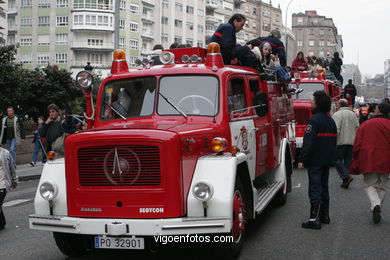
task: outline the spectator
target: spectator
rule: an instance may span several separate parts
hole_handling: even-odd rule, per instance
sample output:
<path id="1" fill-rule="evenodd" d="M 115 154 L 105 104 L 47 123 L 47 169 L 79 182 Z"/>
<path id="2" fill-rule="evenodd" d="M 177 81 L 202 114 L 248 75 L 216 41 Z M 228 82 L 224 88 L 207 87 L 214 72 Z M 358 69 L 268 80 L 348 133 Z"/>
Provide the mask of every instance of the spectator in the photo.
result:
<path id="1" fill-rule="evenodd" d="M 390 99 L 388 98 L 384 98 L 382 103 L 386 104 L 390 104 Z"/>
<path id="2" fill-rule="evenodd" d="M 270 32 L 269 36 L 265 37 L 259 37 L 254 40 L 260 40 L 261 42 L 265 42 L 269 43 L 272 47 L 272 54 L 277 55 L 280 61 L 280 65 L 283 67 L 287 66 L 286 62 L 286 57 L 284 44 L 280 41 L 281 37 L 281 34 L 279 30 L 275 29 Z M 253 40 L 249 41 L 247 44 L 251 44 Z"/>
<path id="3" fill-rule="evenodd" d="M 306 61 L 305 60 L 304 54 L 301 50 L 297 55 L 295 59 L 293 60 L 292 65 L 292 69 L 294 73 L 296 72 L 303 71 L 307 71 L 308 69 L 308 65 Z"/>
<path id="4" fill-rule="evenodd" d="M 0 147 L 0 203 L 0 231 L 4 229 L 6 224 L 6 222 L 2 207 L 4 200 L 8 190 L 11 188 L 16 188 L 17 184 L 17 180 L 16 173 L 12 157 L 9 151 Z"/>
<path id="5" fill-rule="evenodd" d="M 52 151 L 52 145 L 56 140 L 58 138 L 63 135 L 63 129 L 61 121 L 62 121 L 60 116 L 58 107 L 54 104 L 50 104 L 48 107 L 49 116 L 46 121 L 44 125 L 43 123 L 42 129 L 42 133 L 41 136 L 46 138 L 45 149 L 48 153 L 48 151 Z"/>
<path id="6" fill-rule="evenodd" d="M 266 43 L 262 43 L 260 47 L 261 57 L 261 63 L 267 68 L 271 68 L 272 64 L 271 63 L 271 58 L 272 48 L 270 44 L 265 42 Z"/>
<path id="7" fill-rule="evenodd" d="M 155 66 L 156 65 L 161 65 L 163 64 L 160 59 L 159 55 L 161 54 L 163 50 L 163 46 L 161 44 L 157 44 L 153 47 L 153 51 L 152 55 L 154 55 L 150 58 L 153 60 Z"/>
<path id="8" fill-rule="evenodd" d="M 44 149 L 44 142 L 45 144 L 44 138 L 42 139 L 40 135 L 41 130 L 44 123 L 44 121 L 43 116 L 39 116 L 37 122 L 38 123 L 34 125 L 33 135 L 34 135 L 32 143 L 34 144 L 34 148 L 32 160 L 30 163 L 33 168 L 36 164 L 36 162 L 38 159 L 39 152 L 41 151 L 42 155 L 42 164 L 46 163 L 46 153 Z"/>
<path id="9" fill-rule="evenodd" d="M 366 121 L 366 122 L 359 127 L 354 144 L 353 151 L 353 161 L 351 167 L 352 174 L 364 174 L 364 189 L 368 196 L 373 214 L 373 222 L 377 224 L 381 219 L 381 209 L 384 200 L 388 182 L 388 178 L 390 171 L 390 120 L 389 116 L 390 110 L 390 104 L 379 104 L 379 110 L 380 116 Z"/>
<path id="10" fill-rule="evenodd" d="M 315 229 L 321 229 L 321 223 L 330 224 L 329 211 L 329 194 L 328 187 L 329 169 L 330 165 L 334 163 L 334 156 L 336 149 L 337 128 L 335 122 L 328 114 L 331 108 L 331 97 L 324 91 L 316 91 L 313 95 L 312 105 L 313 111 L 313 115 L 309 120 L 306 128 L 301 151 L 298 161 L 298 168 L 308 167 L 309 185 L 309 197 L 311 205 L 309 221 L 302 223 L 302 228 Z"/>
<path id="11" fill-rule="evenodd" d="M 378 108 L 378 104 L 376 103 L 371 103 L 369 104 L 368 115 L 368 119 L 370 119 L 377 116 L 379 111 Z"/>
<path id="12" fill-rule="evenodd" d="M 331 61 L 329 66 L 330 68 L 330 70 L 340 82 L 342 87 L 343 84 L 343 78 L 341 75 L 341 67 L 343 64 L 342 60 L 339 56 L 339 53 L 335 51 L 334 56 Z"/>
<path id="13" fill-rule="evenodd" d="M 369 109 L 370 108 L 369 104 L 367 104 L 363 103 L 359 108 L 359 123 L 360 125 L 368 119 Z"/>
<path id="14" fill-rule="evenodd" d="M 21 119 L 14 115 L 14 107 L 10 106 L 7 109 L 7 116 L 2 119 L 0 139 L 2 144 L 6 144 L 6 148 L 11 154 L 13 161 L 15 168 L 16 166 L 16 145 L 21 144 L 21 140 L 25 140 L 25 135 L 23 123 Z"/>
<path id="15" fill-rule="evenodd" d="M 355 98 L 357 93 L 356 88 L 354 84 L 352 84 L 352 79 L 350 79 L 349 78 L 348 83 L 344 88 L 345 99 L 346 98 L 351 100 L 351 104 L 353 108 L 355 104 Z"/>
<path id="16" fill-rule="evenodd" d="M 348 100 L 342 98 L 339 102 L 339 109 L 332 117 L 336 123 L 337 131 L 337 145 L 335 165 L 338 173 L 342 181 L 341 187 L 347 189 L 348 189 L 349 185 L 353 179 L 350 174 L 348 170 L 352 161 L 352 153 L 353 145 L 356 134 L 359 124 L 358 120 L 355 114 L 349 106 Z"/>
<path id="17" fill-rule="evenodd" d="M 176 42 L 175 42 L 171 44 L 169 48 L 170 49 L 174 49 L 178 48 L 179 44 Z"/>

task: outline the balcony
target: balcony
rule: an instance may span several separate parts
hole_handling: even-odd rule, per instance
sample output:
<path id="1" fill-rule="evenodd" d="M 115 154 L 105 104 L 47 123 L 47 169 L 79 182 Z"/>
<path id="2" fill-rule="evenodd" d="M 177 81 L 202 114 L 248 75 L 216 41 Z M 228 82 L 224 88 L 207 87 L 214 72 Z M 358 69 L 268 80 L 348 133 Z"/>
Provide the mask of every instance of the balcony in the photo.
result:
<path id="1" fill-rule="evenodd" d="M 206 20 L 204 21 L 208 24 L 212 24 L 214 25 L 219 23 L 219 19 L 212 16 L 206 15 Z"/>
<path id="2" fill-rule="evenodd" d="M 215 30 L 206 30 L 205 32 L 205 36 L 212 36 L 214 34 Z"/>
<path id="3" fill-rule="evenodd" d="M 114 26 L 104 25 L 84 25 L 86 24 L 80 25 L 76 25 L 74 23 L 71 29 L 72 31 L 79 30 L 96 31 L 103 31 L 101 32 L 108 31 L 114 31 Z"/>
<path id="4" fill-rule="evenodd" d="M 11 25 L 8 25 L 8 28 L 7 28 L 9 32 L 16 32 L 17 30 L 17 25 L 15 24 Z"/>
<path id="5" fill-rule="evenodd" d="M 211 0 L 207 0 L 206 3 L 206 10 L 210 10 L 210 11 L 214 10 L 218 8 L 218 3 L 215 1 Z"/>
<path id="6" fill-rule="evenodd" d="M 96 10 L 112 12 L 114 11 L 113 9 L 113 5 L 107 4 L 99 4 L 95 2 L 93 3 L 74 3 L 73 8 L 73 9 L 82 10 Z"/>
<path id="7" fill-rule="evenodd" d="M 88 50 L 92 50 L 98 52 L 102 52 L 113 51 L 114 49 L 114 44 L 112 43 L 106 43 L 102 45 L 88 45 L 87 41 L 80 41 L 78 42 L 73 42 L 71 46 L 71 49 L 76 50 L 83 50 L 87 51 Z"/>
<path id="8" fill-rule="evenodd" d="M 149 24 L 153 24 L 154 22 L 154 17 L 151 15 L 146 15 L 142 17 L 141 20 L 146 23 Z"/>
<path id="9" fill-rule="evenodd" d="M 16 7 L 12 7 L 8 9 L 7 13 L 8 17 L 10 15 L 16 15 L 17 14 L 17 10 Z"/>
<path id="10" fill-rule="evenodd" d="M 147 30 L 142 30 L 141 33 L 141 37 L 146 40 L 154 40 L 154 36 L 152 32 Z"/>
<path id="11" fill-rule="evenodd" d="M 95 62 L 87 60 L 78 60 L 71 63 L 71 65 L 72 68 L 84 68 L 85 65 L 86 67 L 87 62 L 91 62 L 91 64 L 90 64 L 94 69 L 101 68 L 111 68 L 112 64 L 112 62 L 103 62 L 105 61 Z"/>
<path id="12" fill-rule="evenodd" d="M 145 6 L 146 5 L 154 7 L 155 5 L 155 4 L 154 0 L 142 0 L 142 2 Z"/>

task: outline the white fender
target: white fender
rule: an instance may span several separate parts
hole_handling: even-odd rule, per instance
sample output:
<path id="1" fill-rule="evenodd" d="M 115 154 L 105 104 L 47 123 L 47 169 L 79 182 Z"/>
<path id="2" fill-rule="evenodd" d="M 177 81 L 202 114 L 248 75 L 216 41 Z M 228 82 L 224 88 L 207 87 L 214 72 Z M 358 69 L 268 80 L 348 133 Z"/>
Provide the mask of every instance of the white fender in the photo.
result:
<path id="1" fill-rule="evenodd" d="M 285 158 L 287 146 L 288 146 L 288 141 L 285 137 L 281 142 L 281 147 L 279 150 L 279 165 L 278 169 L 276 173 L 276 180 L 279 181 L 284 181 L 285 177 L 286 179 L 286 174 L 285 162 L 286 158 Z"/>
<path id="2" fill-rule="evenodd" d="M 65 166 L 64 159 L 59 159 L 57 160 L 48 162 L 44 166 L 35 196 L 34 202 L 35 214 L 44 215 L 49 215 L 50 213 L 49 203 L 47 200 L 43 199 L 39 192 L 39 188 L 42 183 L 48 181 L 57 185 L 58 189 L 58 193 L 57 197 L 53 201 L 53 214 L 66 216 L 68 215 L 67 206 L 66 187 L 65 170 Z"/>
<path id="3" fill-rule="evenodd" d="M 195 184 L 201 181 L 205 181 L 213 186 L 214 191 L 211 199 L 207 203 L 207 217 L 232 217 L 232 204 L 236 175 L 237 164 L 247 160 L 247 156 L 243 153 L 239 153 L 234 157 L 229 153 L 222 155 L 210 155 L 199 158 L 197 162 L 190 189 L 188 194 L 187 201 L 188 217 L 199 217 L 204 216 L 203 203 L 195 198 L 192 191 Z"/>

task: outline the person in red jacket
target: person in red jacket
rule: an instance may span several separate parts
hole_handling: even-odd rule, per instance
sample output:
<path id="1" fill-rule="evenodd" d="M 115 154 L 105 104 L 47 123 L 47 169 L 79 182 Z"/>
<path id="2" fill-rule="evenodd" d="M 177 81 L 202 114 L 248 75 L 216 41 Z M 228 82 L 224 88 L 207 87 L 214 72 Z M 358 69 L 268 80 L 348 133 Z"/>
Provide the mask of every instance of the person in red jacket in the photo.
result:
<path id="1" fill-rule="evenodd" d="M 293 60 L 292 64 L 292 68 L 294 73 L 300 71 L 307 71 L 308 69 L 308 65 L 306 61 L 305 60 L 304 54 L 301 50 L 297 55 L 295 59 Z"/>
<path id="2" fill-rule="evenodd" d="M 390 105 L 383 103 L 379 105 L 379 115 L 363 123 L 358 129 L 353 148 L 353 161 L 350 168 L 352 174 L 364 174 L 364 189 L 367 194 L 371 204 L 371 209 L 373 212 L 373 220 L 376 224 L 380 222 L 381 218 L 380 214 L 387 187 L 390 170 L 390 119 L 389 115 L 390 111 Z"/>

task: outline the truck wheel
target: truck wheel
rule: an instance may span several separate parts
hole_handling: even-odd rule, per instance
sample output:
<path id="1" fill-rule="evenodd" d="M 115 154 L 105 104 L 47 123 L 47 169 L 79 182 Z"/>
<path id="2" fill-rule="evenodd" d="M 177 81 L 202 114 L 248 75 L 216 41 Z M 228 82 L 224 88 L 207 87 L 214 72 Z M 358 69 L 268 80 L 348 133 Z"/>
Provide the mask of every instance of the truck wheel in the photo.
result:
<path id="1" fill-rule="evenodd" d="M 289 155 L 286 155 L 284 168 L 285 166 L 285 171 L 284 182 L 281 188 L 274 198 L 272 202 L 274 206 L 282 206 L 286 204 L 287 200 L 287 195 L 289 188 L 290 185 L 291 187 L 291 177 L 292 169 L 291 160 Z"/>
<path id="2" fill-rule="evenodd" d="M 236 259 L 239 255 L 241 251 L 245 234 L 246 215 L 244 186 L 239 178 L 236 178 L 235 189 L 233 196 L 233 224 L 230 235 L 233 239 L 233 242 L 223 243 L 218 249 L 217 256 L 223 259 Z"/>
<path id="3" fill-rule="evenodd" d="M 83 235 L 73 234 L 61 233 L 57 232 L 53 232 L 53 235 L 58 248 L 59 248 L 62 253 L 68 256 L 75 257 L 83 255 L 87 253 L 87 249 L 84 242 L 85 242 L 82 236 Z"/>

